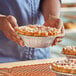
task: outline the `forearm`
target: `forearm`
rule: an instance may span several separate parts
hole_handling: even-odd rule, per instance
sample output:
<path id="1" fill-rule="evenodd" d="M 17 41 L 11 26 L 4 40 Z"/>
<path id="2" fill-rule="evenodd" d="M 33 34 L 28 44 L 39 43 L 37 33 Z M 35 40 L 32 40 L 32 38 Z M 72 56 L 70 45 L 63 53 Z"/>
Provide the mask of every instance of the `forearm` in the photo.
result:
<path id="1" fill-rule="evenodd" d="M 42 2 L 41 9 L 42 13 L 44 17 L 45 21 L 49 18 L 50 15 L 56 16 L 58 19 L 60 16 L 60 4 L 59 0 L 45 0 Z"/>

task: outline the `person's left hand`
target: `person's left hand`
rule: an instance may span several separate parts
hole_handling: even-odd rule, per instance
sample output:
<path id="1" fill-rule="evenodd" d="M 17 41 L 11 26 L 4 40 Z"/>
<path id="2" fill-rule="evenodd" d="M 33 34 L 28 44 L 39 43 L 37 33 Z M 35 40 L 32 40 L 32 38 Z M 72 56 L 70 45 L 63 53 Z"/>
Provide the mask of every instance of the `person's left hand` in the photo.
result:
<path id="1" fill-rule="evenodd" d="M 61 31 L 61 36 L 56 37 L 52 45 L 53 46 L 57 44 L 57 42 L 61 42 L 63 37 L 64 37 L 65 33 L 64 30 L 63 21 L 60 19 L 54 17 L 50 17 L 46 22 L 45 20 L 44 26 L 48 26 L 56 28 Z"/>

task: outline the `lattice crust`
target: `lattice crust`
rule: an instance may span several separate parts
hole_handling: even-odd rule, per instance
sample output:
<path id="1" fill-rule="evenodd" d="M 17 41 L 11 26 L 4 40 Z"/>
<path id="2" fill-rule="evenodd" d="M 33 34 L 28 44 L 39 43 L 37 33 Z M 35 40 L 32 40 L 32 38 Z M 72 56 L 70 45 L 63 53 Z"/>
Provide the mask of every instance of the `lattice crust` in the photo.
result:
<path id="1" fill-rule="evenodd" d="M 68 55 L 72 55 L 76 56 L 76 46 L 67 46 L 63 48 L 63 53 Z"/>
<path id="2" fill-rule="evenodd" d="M 41 37 L 54 36 L 60 34 L 59 30 L 55 28 L 43 26 L 31 25 L 27 25 L 29 26 L 24 26 L 17 28 L 17 32 L 20 34 L 28 36 L 34 36 Z"/>
<path id="3" fill-rule="evenodd" d="M 59 72 L 67 73 L 76 74 L 76 59 L 65 59 L 67 60 L 57 61 L 52 63 L 52 69 Z"/>

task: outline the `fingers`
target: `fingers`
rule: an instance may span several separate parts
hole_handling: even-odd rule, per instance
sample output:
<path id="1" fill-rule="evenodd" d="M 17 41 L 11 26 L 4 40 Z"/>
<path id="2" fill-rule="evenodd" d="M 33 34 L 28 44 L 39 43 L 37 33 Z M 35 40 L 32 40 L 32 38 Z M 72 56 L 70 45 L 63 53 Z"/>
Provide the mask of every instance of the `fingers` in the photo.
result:
<path id="1" fill-rule="evenodd" d="M 54 43 L 53 41 L 52 46 L 55 46 L 57 43 L 62 41 L 62 38 L 55 38 Z"/>
<path id="2" fill-rule="evenodd" d="M 59 29 L 60 27 L 60 19 L 56 18 L 51 18 L 45 22 L 44 25 L 45 26 L 53 27 Z"/>
<path id="3" fill-rule="evenodd" d="M 52 45 L 53 46 L 57 44 L 57 43 L 62 41 L 62 37 L 63 39 L 65 34 L 64 29 L 64 25 L 61 30 L 61 36 L 56 37 Z"/>
<path id="4" fill-rule="evenodd" d="M 55 38 L 53 44 L 52 42 L 52 46 L 55 46 L 57 42 L 57 38 Z"/>
<path id="5" fill-rule="evenodd" d="M 15 32 L 8 33 L 8 31 L 5 31 L 4 33 L 7 38 L 11 40 L 20 45 L 23 47 L 24 47 L 24 43 L 20 37 L 18 35 L 14 34 L 13 33 Z"/>
<path id="6" fill-rule="evenodd" d="M 19 27 L 18 26 L 17 21 L 15 17 L 13 16 L 9 16 L 11 15 L 7 16 L 7 20 L 9 21 L 13 28 Z"/>
<path id="7" fill-rule="evenodd" d="M 10 34 L 9 38 L 18 44 L 21 44 L 19 45 L 24 46 L 24 42 L 22 40 L 15 32 L 16 31 L 11 28 L 10 30 Z M 17 21 L 15 17 L 9 15 L 7 18 L 10 23 L 14 29 L 17 27 L 18 27 Z M 10 36 L 11 36 L 11 37 L 10 38 Z"/>
<path id="8" fill-rule="evenodd" d="M 6 19 L 8 18 L 4 18 L 2 24 L 1 23 L 2 27 L 2 30 L 6 37 L 11 40 L 17 43 L 17 44 L 21 44 L 19 45 L 24 46 L 24 42 L 22 40 L 16 33 L 13 27 L 12 28 L 12 24 Z M 11 22 L 12 22 L 12 21 L 11 20 Z"/>
<path id="9" fill-rule="evenodd" d="M 47 20 L 46 21 L 44 24 L 44 26 L 48 26 L 56 28 L 60 30 L 60 32 L 63 26 L 63 21 L 61 19 L 52 17 Z"/>
<path id="10" fill-rule="evenodd" d="M 44 24 L 44 26 L 54 27 L 56 25 L 54 25 L 56 22 L 56 20 L 51 19 L 47 20 Z"/>
<path id="11" fill-rule="evenodd" d="M 55 28 L 59 29 L 60 27 L 60 19 L 56 19 L 54 25 Z"/>
<path id="12" fill-rule="evenodd" d="M 63 25 L 61 31 L 62 36 L 66 35 L 65 34 L 65 30 Z"/>
<path id="13" fill-rule="evenodd" d="M 65 33 L 64 26 L 63 25 L 63 21 L 61 19 L 55 18 L 51 18 L 45 22 L 44 25 L 44 26 L 48 26 L 56 28 L 61 32 L 61 36 L 55 38 L 54 42 L 53 42 L 52 46 L 57 44 L 57 42 L 61 42 L 63 37 L 64 37 Z"/>
<path id="14" fill-rule="evenodd" d="M 21 38 L 19 39 L 15 38 L 17 37 L 12 36 L 11 39 L 15 42 L 23 47 L 24 47 L 24 43 Z"/>

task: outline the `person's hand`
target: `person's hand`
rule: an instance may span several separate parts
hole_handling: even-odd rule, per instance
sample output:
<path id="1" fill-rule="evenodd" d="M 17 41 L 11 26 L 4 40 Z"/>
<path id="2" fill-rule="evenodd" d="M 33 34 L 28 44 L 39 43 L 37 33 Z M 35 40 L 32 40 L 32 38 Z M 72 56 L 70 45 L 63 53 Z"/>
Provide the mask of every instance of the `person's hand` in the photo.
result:
<path id="1" fill-rule="evenodd" d="M 62 41 L 62 37 L 63 39 L 65 34 L 64 31 L 64 26 L 62 26 L 61 31 L 61 36 L 56 37 L 52 45 L 53 46 L 57 44 L 57 42 L 61 42 Z"/>
<path id="2" fill-rule="evenodd" d="M 61 36 L 56 37 L 52 45 L 53 46 L 57 44 L 57 42 L 61 42 L 63 37 L 64 37 L 65 33 L 64 30 L 63 21 L 62 20 L 55 17 L 50 17 L 49 19 L 45 21 L 44 26 L 47 26 L 48 28 L 48 26 L 56 28 L 61 31 Z"/>
<path id="3" fill-rule="evenodd" d="M 17 28 L 18 26 L 16 18 L 10 15 L 8 16 L 3 15 L 1 16 L 0 17 L 0 30 L 4 33 L 7 38 L 15 42 L 16 43 L 22 45 L 20 46 L 24 46 L 24 42 L 21 40 L 20 36 L 17 35 L 15 30 L 16 26 Z"/>

